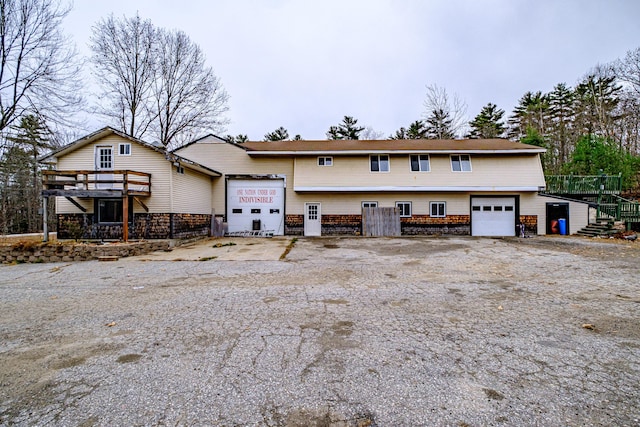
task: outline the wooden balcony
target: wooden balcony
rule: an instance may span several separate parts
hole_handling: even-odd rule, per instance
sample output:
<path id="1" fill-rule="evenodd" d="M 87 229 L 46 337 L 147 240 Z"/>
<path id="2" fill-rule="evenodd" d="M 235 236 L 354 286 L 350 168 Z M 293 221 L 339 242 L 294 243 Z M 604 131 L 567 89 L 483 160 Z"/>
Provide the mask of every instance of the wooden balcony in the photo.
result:
<path id="1" fill-rule="evenodd" d="M 569 175 L 551 175 L 545 177 L 546 185 L 545 193 L 549 194 L 573 196 L 595 196 L 608 194 L 613 195 L 619 195 L 621 191 L 622 181 L 620 173 L 619 175 L 593 175 L 589 176 Z"/>
<path id="2" fill-rule="evenodd" d="M 99 198 L 131 196 L 151 196 L 151 174 L 147 173 L 129 170 L 96 171 L 92 170 L 69 170 L 59 171 L 43 171 L 43 196 L 54 196 L 88 198 Z"/>

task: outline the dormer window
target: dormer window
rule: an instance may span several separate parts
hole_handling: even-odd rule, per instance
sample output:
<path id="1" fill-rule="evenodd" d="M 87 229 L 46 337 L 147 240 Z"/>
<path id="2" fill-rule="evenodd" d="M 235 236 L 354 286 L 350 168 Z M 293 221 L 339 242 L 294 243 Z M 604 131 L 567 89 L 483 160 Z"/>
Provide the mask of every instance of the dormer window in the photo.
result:
<path id="1" fill-rule="evenodd" d="M 453 172 L 471 172 L 471 161 L 469 155 L 451 155 L 451 166 Z"/>

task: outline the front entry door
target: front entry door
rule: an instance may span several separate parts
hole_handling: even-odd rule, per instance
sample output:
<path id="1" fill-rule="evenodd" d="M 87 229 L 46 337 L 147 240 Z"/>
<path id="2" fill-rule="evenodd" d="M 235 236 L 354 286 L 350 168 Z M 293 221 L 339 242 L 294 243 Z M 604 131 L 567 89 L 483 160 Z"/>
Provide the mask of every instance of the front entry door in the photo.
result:
<path id="1" fill-rule="evenodd" d="M 304 233 L 305 236 L 321 236 L 321 203 L 305 203 Z"/>

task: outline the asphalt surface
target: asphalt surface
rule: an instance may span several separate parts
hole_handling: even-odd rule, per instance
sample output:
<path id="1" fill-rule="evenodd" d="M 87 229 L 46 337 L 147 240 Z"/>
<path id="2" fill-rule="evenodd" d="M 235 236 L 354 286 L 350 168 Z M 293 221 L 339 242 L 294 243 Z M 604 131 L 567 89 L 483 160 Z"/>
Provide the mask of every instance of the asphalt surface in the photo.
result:
<path id="1" fill-rule="evenodd" d="M 242 239 L 211 241 L 169 252 L 108 262 L 0 266 L 0 425 L 122 426 L 175 425 L 256 426 L 640 426 L 640 244 L 572 238 L 490 239 L 454 237 L 450 238 L 330 238 L 308 239 Z"/>

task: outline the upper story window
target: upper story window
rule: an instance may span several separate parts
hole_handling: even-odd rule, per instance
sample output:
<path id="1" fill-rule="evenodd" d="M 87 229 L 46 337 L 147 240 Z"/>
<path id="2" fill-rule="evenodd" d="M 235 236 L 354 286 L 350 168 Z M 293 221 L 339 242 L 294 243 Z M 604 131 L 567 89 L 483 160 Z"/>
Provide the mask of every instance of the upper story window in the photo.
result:
<path id="1" fill-rule="evenodd" d="M 411 171 L 418 172 L 429 172 L 430 168 L 429 155 L 410 155 L 410 163 Z"/>
<path id="2" fill-rule="evenodd" d="M 389 172 L 390 168 L 390 163 L 388 155 L 370 155 L 370 172 Z"/>
<path id="3" fill-rule="evenodd" d="M 469 155 L 451 155 L 451 163 L 452 171 L 457 172 L 471 172 L 471 160 Z"/>
<path id="4" fill-rule="evenodd" d="M 333 158 L 331 157 L 319 157 L 318 156 L 317 161 L 318 166 L 332 166 L 333 164 Z"/>
<path id="5" fill-rule="evenodd" d="M 118 154 L 121 156 L 130 156 L 131 154 L 131 144 L 129 143 L 122 143 L 120 144 L 119 145 L 119 149 Z"/>

